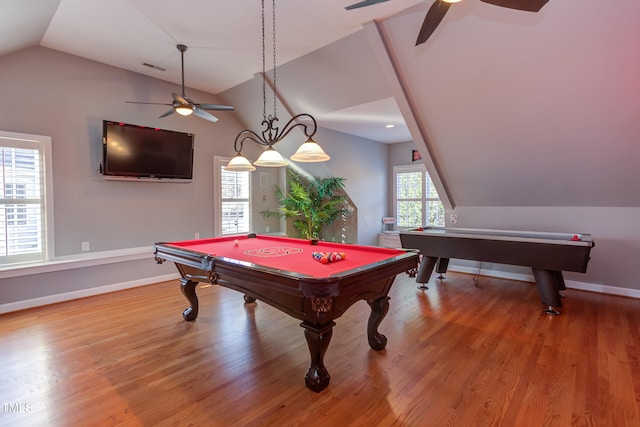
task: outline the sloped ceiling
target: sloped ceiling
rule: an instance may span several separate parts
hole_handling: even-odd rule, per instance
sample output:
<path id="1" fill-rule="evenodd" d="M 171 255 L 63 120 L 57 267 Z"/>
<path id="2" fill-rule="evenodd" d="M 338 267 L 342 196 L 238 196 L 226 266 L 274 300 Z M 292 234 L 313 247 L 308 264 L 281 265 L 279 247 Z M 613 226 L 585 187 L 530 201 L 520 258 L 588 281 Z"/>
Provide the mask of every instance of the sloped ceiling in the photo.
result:
<path id="1" fill-rule="evenodd" d="M 413 28 L 423 15 L 422 8 L 416 8 L 384 22 L 389 45 L 422 129 L 424 138 L 455 201 L 463 205 L 528 206 L 640 206 L 639 174 L 640 156 L 640 51 L 634 42 L 640 34 L 640 3 L 629 0 L 602 3 L 577 0 L 551 1 L 537 14 L 523 13 L 471 1 L 454 4 L 438 30 L 425 44 L 413 49 L 404 48 L 414 37 Z"/>
<path id="2" fill-rule="evenodd" d="M 639 173 L 640 50 L 635 45 L 640 35 L 640 2 L 633 0 L 594 1 L 576 0 L 552 0 L 537 14 L 506 9 L 474 0 L 454 4 L 427 43 L 415 47 L 416 35 L 432 0 L 393 0 L 355 11 L 343 10 L 351 1 L 301 2 L 297 0 L 278 0 L 278 88 L 284 101 L 292 110 L 313 113 L 323 126 L 385 142 L 412 140 L 429 158 L 430 172 L 437 173 L 451 206 L 640 206 Z M 261 69 L 260 54 L 259 2 L 246 0 L 228 1 L 113 0 L 109 1 L 63 0 L 6 0 L 0 18 L 0 54 L 38 44 L 169 81 L 180 83 L 179 55 L 174 44 L 183 42 L 191 47 L 184 57 L 187 86 L 231 97 L 234 89 L 250 82 Z M 400 118 L 410 132 L 388 141 L 374 125 Z M 234 103 L 239 115 L 255 106 Z M 142 66 L 143 62 L 159 65 L 167 71 L 163 72 Z"/>

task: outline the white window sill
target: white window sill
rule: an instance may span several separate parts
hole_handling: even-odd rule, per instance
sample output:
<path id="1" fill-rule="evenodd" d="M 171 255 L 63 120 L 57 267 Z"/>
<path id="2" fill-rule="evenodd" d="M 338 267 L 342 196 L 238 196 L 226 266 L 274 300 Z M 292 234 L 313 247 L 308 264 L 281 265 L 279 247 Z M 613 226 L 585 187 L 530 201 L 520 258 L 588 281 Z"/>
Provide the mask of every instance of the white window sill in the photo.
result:
<path id="1" fill-rule="evenodd" d="M 132 248 L 82 254 L 60 257 L 44 262 L 26 263 L 0 267 L 0 280 L 2 279 L 67 270 L 121 262 L 153 258 L 153 247 L 139 247 L 137 248 Z"/>

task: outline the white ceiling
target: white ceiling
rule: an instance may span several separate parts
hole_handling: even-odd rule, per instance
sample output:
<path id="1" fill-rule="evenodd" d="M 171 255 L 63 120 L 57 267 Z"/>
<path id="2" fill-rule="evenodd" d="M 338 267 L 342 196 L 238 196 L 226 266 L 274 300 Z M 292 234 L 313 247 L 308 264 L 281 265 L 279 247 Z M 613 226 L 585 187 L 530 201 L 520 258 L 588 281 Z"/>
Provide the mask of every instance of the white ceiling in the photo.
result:
<path id="1" fill-rule="evenodd" d="M 473 0 L 453 4 L 439 27 L 425 44 L 414 46 L 423 18 L 434 0 L 393 0 L 351 12 L 343 9 L 356 0 L 277 0 L 278 89 L 291 111 L 313 113 L 321 126 L 383 142 L 413 141 L 425 155 L 426 168 L 442 181 L 443 197 L 464 206 L 640 206 L 638 165 L 640 161 L 640 79 L 640 24 L 640 0 L 550 0 L 539 13 L 522 12 Z M 187 87 L 215 94 L 238 106 L 237 117 L 255 108 L 254 86 L 261 64 L 260 1 L 252 0 L 2 0 L 0 14 L 0 55 L 39 45 L 180 84 L 180 56 L 175 44 L 186 43 L 185 70 Z M 386 122 L 395 122 L 400 136 L 379 130 Z M 166 72 L 143 66 L 144 61 L 165 68 Z"/>
<path id="2" fill-rule="evenodd" d="M 180 54 L 176 47 L 179 43 L 189 46 L 185 56 L 185 83 L 187 87 L 217 94 L 253 78 L 262 68 L 261 2 L 257 0 L 191 0 L 184 2 L 171 0 L 42 0 L 4 0 L 0 34 L 0 54 L 37 44 L 46 47 L 179 84 L 181 80 Z M 360 30 L 363 24 L 376 19 L 383 19 L 421 2 L 421 0 L 396 0 L 349 11 L 343 9 L 356 0 L 324 0 L 320 1 L 278 0 L 276 6 L 276 24 L 277 66 L 284 64 Z M 358 105 L 316 117 L 321 126 L 383 142 L 404 142 L 412 138 L 392 97 L 375 102 Z M 265 0 L 266 48 L 266 69 L 270 71 L 273 62 L 271 0 Z M 396 125 L 385 133 L 370 131 L 372 122 Z M 145 66 L 143 62 L 160 67 L 165 71 Z"/>
<path id="3" fill-rule="evenodd" d="M 216 94 L 251 79 L 261 68 L 261 3 L 257 0 L 190 0 L 186 2 L 171 0 L 62 0 L 41 41 L 43 46 L 170 81 L 180 82 L 180 58 L 175 44 L 182 43 L 189 47 L 185 59 L 188 86 Z M 278 0 L 276 5 L 277 47 L 277 62 L 283 64 L 333 42 L 361 29 L 363 23 L 383 18 L 420 2 L 420 0 L 393 0 L 377 5 L 350 11 L 343 9 L 351 0 L 324 0 L 320 1 Z M 266 0 L 267 69 L 271 69 L 271 0 Z M 168 71 L 160 72 L 142 66 L 143 62 L 161 66 Z"/>

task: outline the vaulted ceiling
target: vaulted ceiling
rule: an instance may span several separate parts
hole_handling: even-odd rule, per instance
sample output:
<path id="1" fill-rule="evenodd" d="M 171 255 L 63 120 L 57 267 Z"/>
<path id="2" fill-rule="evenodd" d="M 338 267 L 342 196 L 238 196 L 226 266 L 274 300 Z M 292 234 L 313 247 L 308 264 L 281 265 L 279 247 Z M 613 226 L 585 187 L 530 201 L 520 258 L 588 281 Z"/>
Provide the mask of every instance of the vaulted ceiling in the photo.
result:
<path id="1" fill-rule="evenodd" d="M 640 3 L 636 0 L 613 0 L 607 3 L 584 0 L 550 0 L 539 13 L 516 11 L 473 0 L 454 3 L 428 42 L 415 47 L 418 31 L 433 0 L 392 0 L 360 9 L 345 11 L 351 0 L 277 0 L 278 89 L 292 110 L 314 113 L 320 125 L 382 142 L 412 141 L 427 155 L 427 167 L 437 175 L 451 205 L 492 206 L 640 206 L 639 173 L 640 49 L 635 45 L 640 37 Z M 186 43 L 185 68 L 187 86 L 225 97 L 261 72 L 260 2 L 245 0 L 226 1 L 196 0 L 181 2 L 167 0 L 4 0 L 0 17 L 0 55 L 31 46 L 44 46 L 180 84 L 180 56 L 174 45 Z M 385 134 L 384 124 L 395 121 L 397 134 Z M 271 1 L 266 2 L 269 22 Z"/>

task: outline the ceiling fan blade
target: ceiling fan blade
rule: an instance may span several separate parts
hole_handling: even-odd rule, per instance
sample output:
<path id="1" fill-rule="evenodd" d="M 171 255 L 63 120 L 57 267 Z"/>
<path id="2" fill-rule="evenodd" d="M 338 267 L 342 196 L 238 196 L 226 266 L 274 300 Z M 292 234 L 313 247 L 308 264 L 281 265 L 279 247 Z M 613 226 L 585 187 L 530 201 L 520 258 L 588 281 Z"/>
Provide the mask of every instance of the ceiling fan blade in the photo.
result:
<path id="1" fill-rule="evenodd" d="M 233 106 L 222 105 L 216 104 L 195 104 L 197 108 L 205 110 L 231 111 L 234 110 Z"/>
<path id="2" fill-rule="evenodd" d="M 163 103 L 145 102 L 127 101 L 124 102 L 127 103 L 138 104 L 155 105 L 165 105 L 170 106 L 173 104 Z"/>
<path id="3" fill-rule="evenodd" d="M 168 116 L 174 113 L 174 109 L 172 107 L 171 109 L 167 111 L 161 115 L 160 114 L 159 118 L 163 118 Z"/>
<path id="4" fill-rule="evenodd" d="M 198 108 L 193 109 L 193 114 L 201 118 L 209 121 L 214 123 L 218 121 L 218 118 Z"/>
<path id="5" fill-rule="evenodd" d="M 480 0 L 483 2 L 497 6 L 518 10 L 525 11 L 534 12 L 538 12 L 549 0 Z"/>
<path id="6" fill-rule="evenodd" d="M 426 15 L 418 36 L 416 43 L 417 46 L 425 42 L 430 37 L 444 17 L 451 4 L 440 0 L 436 0 L 430 8 Z"/>
<path id="7" fill-rule="evenodd" d="M 369 6 L 388 1 L 389 0 L 365 0 L 360 2 L 359 2 L 345 7 L 346 10 L 350 10 L 359 8 Z"/>
<path id="8" fill-rule="evenodd" d="M 176 93 L 172 93 L 173 98 L 181 104 L 187 104 L 189 105 L 194 104 L 187 99 L 183 96 Z"/>

